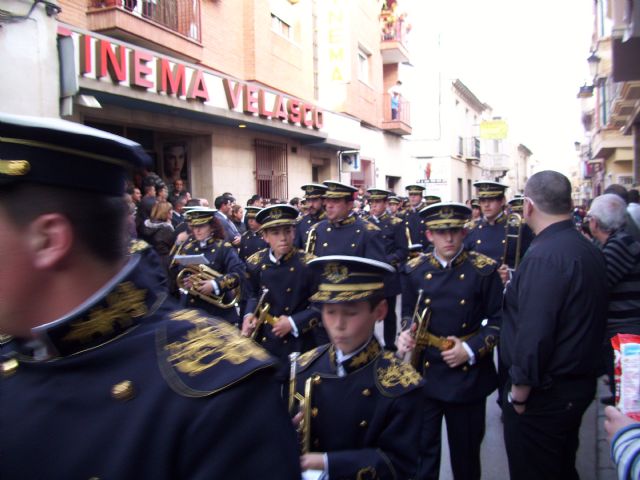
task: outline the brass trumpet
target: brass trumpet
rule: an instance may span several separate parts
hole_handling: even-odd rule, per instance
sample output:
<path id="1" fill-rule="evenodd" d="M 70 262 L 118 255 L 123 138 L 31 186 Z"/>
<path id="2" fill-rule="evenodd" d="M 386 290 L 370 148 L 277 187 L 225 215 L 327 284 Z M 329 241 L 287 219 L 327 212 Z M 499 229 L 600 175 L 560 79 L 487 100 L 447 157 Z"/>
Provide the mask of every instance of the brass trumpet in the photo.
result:
<path id="1" fill-rule="evenodd" d="M 308 233 L 307 239 L 305 245 L 304 251 L 309 254 L 313 254 L 315 249 L 315 244 L 317 235 L 316 230 L 316 225 L 312 226 Z"/>
<path id="2" fill-rule="evenodd" d="M 511 268 L 507 263 L 508 262 L 509 244 L 509 239 L 514 238 L 516 239 L 515 255 L 514 259 L 513 270 L 515 271 L 519 265 L 521 253 L 522 233 L 524 222 L 520 214 L 513 212 L 507 216 L 505 227 L 505 243 L 503 255 L 503 262 Z M 517 233 L 509 233 L 514 231 Z"/>
<path id="3" fill-rule="evenodd" d="M 179 272 L 176 279 L 177 286 L 180 290 L 193 296 L 201 299 L 222 309 L 228 309 L 234 307 L 238 301 L 240 296 L 240 288 L 239 286 L 231 290 L 233 296 L 232 300 L 225 302 L 223 293 L 219 295 L 212 294 L 208 295 L 200 293 L 195 287 L 199 283 L 217 279 L 224 275 L 203 264 L 198 265 L 188 265 Z M 188 277 L 191 286 L 187 288 L 186 283 Z"/>
<path id="4" fill-rule="evenodd" d="M 298 427 L 298 432 L 300 436 L 302 454 L 310 453 L 311 425 L 311 413 L 312 409 L 311 404 L 313 380 L 313 376 L 308 378 L 305 382 L 304 396 L 296 392 L 297 361 L 300 354 L 297 351 L 289 355 L 290 365 L 290 373 L 289 396 L 288 407 L 291 414 L 295 415 L 295 405 L 297 401 L 300 407 L 299 411 L 304 415 Z"/>
<path id="5" fill-rule="evenodd" d="M 412 331 L 412 336 L 416 341 L 416 346 L 412 351 L 410 357 L 410 363 L 416 370 L 421 371 L 420 366 L 420 359 L 422 353 L 429 343 L 428 334 L 428 328 L 431 316 L 431 309 L 426 305 L 421 312 L 420 309 L 420 305 L 424 291 L 421 288 L 418 292 L 418 297 L 413 314 L 412 323 L 416 323 L 417 327 L 413 333 Z"/>

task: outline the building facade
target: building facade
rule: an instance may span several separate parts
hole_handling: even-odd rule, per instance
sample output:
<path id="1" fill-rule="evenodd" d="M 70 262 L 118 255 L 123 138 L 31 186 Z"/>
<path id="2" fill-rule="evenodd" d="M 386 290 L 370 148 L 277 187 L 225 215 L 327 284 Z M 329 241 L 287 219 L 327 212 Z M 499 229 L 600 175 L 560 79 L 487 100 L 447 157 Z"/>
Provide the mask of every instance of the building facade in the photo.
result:
<path id="1" fill-rule="evenodd" d="M 407 155 L 403 135 L 411 133 L 409 104 L 403 97 L 399 111 L 392 115 L 388 90 L 399 81 L 400 64 L 408 61 L 406 15 L 396 10 L 394 2 L 346 1 L 245 0 L 232 2 L 196 0 L 60 0 L 55 35 L 47 37 L 52 60 L 47 82 L 54 85 L 61 76 L 60 90 L 48 94 L 53 107 L 33 113 L 56 115 L 128 137 L 142 144 L 155 160 L 154 170 L 169 181 L 182 176 L 194 196 L 212 199 L 223 192 L 232 191 L 241 203 L 256 192 L 267 198 L 286 199 L 301 195 L 300 184 L 334 178 L 366 188 L 374 186 L 401 189 Z M 360 169 L 339 160 L 341 151 L 358 152 Z M 20 81 L 18 74 L 2 97 L 3 105 Z M 19 74 L 29 76 L 37 68 L 31 65 Z M 15 0 L 16 12 L 30 3 Z"/>

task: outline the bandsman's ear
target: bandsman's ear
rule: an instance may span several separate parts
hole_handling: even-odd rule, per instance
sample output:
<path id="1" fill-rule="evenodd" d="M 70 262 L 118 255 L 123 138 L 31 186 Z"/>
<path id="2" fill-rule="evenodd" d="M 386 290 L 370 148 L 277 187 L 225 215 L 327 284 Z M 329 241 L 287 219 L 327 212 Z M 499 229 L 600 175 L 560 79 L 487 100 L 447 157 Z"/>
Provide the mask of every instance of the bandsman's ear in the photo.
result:
<path id="1" fill-rule="evenodd" d="M 48 269 L 58 266 L 69 254 L 73 244 L 73 227 L 66 217 L 57 213 L 49 213 L 38 217 L 30 223 L 27 229 L 25 240 L 31 252 L 35 267 L 39 269 Z"/>

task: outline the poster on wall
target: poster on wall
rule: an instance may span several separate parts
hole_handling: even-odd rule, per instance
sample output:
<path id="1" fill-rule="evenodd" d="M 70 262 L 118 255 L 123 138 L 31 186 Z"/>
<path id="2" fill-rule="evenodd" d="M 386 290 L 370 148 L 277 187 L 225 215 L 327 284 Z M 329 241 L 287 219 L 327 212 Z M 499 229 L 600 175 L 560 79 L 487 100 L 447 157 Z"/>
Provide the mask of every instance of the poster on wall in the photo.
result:
<path id="1" fill-rule="evenodd" d="M 429 158 L 427 159 L 419 159 L 417 163 L 418 169 L 416 184 L 423 185 L 426 189 L 423 195 L 436 195 L 441 197 L 444 202 L 450 200 L 450 190 L 448 182 L 449 181 L 448 162 L 444 159 Z"/>
<path id="2" fill-rule="evenodd" d="M 186 191 L 188 191 L 188 150 L 186 141 L 173 141 L 163 144 L 162 153 L 162 176 L 169 189 L 170 195 L 176 195 L 180 192 L 174 192 L 175 189 L 180 190 L 180 186 Z"/>

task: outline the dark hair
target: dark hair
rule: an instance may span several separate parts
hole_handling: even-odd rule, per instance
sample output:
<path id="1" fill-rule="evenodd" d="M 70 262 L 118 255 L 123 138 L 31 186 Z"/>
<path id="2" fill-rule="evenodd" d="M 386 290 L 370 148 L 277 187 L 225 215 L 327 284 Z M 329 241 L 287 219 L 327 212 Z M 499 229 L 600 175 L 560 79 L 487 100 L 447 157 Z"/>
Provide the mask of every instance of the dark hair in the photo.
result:
<path id="1" fill-rule="evenodd" d="M 640 193 L 635 189 L 630 189 L 628 192 L 628 203 L 640 203 Z"/>
<path id="2" fill-rule="evenodd" d="M 300 201 L 300 199 L 299 197 L 295 197 L 291 199 L 289 203 L 291 204 L 289 205 L 295 206 L 299 205 Z"/>
<path id="3" fill-rule="evenodd" d="M 603 194 L 609 194 L 607 193 L 615 194 L 622 198 L 627 205 L 629 202 L 629 193 L 625 187 L 621 185 L 617 184 L 612 184 L 604 190 Z"/>
<path id="4" fill-rule="evenodd" d="M 224 240 L 225 236 L 224 229 L 222 225 L 218 219 L 214 216 L 209 222 L 208 224 L 211 226 L 212 230 L 212 236 L 216 239 Z"/>
<path id="5" fill-rule="evenodd" d="M 226 195 L 222 195 L 215 198 L 214 204 L 216 209 L 220 209 L 220 207 L 235 200 L 233 197 L 225 196 Z"/>
<path id="6" fill-rule="evenodd" d="M 127 202 L 120 196 L 110 196 L 88 191 L 66 189 L 57 187 L 24 183 L 11 186 L 4 186 L 0 192 L 0 201 L 10 219 L 18 226 L 23 227 L 42 215 L 49 213 L 58 213 L 66 217 L 72 225 L 74 235 L 85 248 L 94 256 L 104 262 L 117 262 L 127 254 L 128 238 L 126 226 L 128 211 Z"/>
<path id="7" fill-rule="evenodd" d="M 257 194 L 252 195 L 247 202 L 247 206 L 251 206 L 255 205 L 256 202 L 261 199 L 261 196 Z"/>
<path id="8" fill-rule="evenodd" d="M 369 305 L 370 309 L 370 311 L 373 311 L 385 298 L 384 294 L 380 293 L 376 293 L 370 297 L 366 300 Z"/>
<path id="9" fill-rule="evenodd" d="M 570 214 L 572 210 L 571 185 L 567 177 L 557 171 L 545 170 L 537 173 L 530 177 L 525 186 L 525 196 L 530 198 L 538 209 L 547 214 L 552 215 Z"/>

